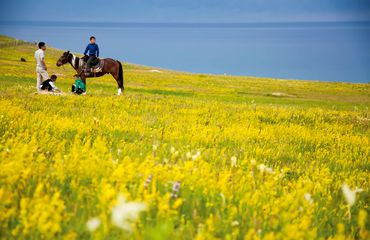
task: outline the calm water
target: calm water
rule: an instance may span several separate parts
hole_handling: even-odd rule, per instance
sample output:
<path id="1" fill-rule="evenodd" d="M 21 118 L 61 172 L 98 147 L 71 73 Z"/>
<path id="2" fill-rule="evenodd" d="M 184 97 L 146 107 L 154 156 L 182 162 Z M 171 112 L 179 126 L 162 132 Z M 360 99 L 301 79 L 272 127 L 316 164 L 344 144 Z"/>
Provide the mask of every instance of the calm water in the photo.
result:
<path id="1" fill-rule="evenodd" d="M 248 75 L 266 77 L 296 79 L 307 79 L 329 81 L 364 82 L 370 82 L 370 23 L 358 23 L 326 24 L 322 23 L 308 24 L 184 24 L 86 23 L 10 23 L 0 22 L 0 33 L 29 41 L 44 41 L 48 44 L 58 48 L 82 53 L 88 41 L 89 35 L 95 35 L 100 48 L 102 57 L 110 57 L 134 63 L 178 70 L 194 72 L 235 75 Z"/>

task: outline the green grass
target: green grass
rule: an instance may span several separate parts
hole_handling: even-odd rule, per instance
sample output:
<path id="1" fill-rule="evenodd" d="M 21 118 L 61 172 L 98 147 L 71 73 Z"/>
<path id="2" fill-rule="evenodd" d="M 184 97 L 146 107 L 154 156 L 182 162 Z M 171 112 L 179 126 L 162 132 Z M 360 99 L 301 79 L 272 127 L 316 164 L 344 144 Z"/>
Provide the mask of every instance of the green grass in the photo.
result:
<path id="1" fill-rule="evenodd" d="M 152 68 L 124 62 L 124 73 L 126 94 L 168 95 L 206 99 L 212 99 L 223 102 L 248 102 L 253 101 L 259 104 L 277 104 L 313 107 L 338 108 L 350 109 L 355 107 L 364 109 L 369 106 L 370 84 L 360 84 L 333 82 L 323 82 L 296 80 L 285 80 L 250 77 L 238 77 L 218 75 L 193 74 L 160 69 L 161 73 L 149 72 Z M 27 80 L 35 77 L 33 54 L 36 48 L 27 44 L 22 46 L 0 48 L 1 73 L 0 78 L 7 81 L 1 84 L 12 85 L 33 86 L 29 81 L 22 81 L 22 78 Z M 46 52 L 46 58 L 50 74 L 56 73 L 59 77 L 57 83 L 64 91 L 68 92 L 73 81 L 73 70 L 68 64 L 63 68 L 57 68 L 55 64 L 62 51 L 50 48 Z M 111 76 L 105 76 L 101 78 L 88 79 L 88 88 L 89 94 L 113 95 L 116 91 L 116 82 Z M 9 42 L 13 39 L 2 36 L 0 40 L 4 42 Z M 28 59 L 26 63 L 19 62 L 21 57 Z M 272 96 L 277 93 L 283 93 L 282 97 Z"/>

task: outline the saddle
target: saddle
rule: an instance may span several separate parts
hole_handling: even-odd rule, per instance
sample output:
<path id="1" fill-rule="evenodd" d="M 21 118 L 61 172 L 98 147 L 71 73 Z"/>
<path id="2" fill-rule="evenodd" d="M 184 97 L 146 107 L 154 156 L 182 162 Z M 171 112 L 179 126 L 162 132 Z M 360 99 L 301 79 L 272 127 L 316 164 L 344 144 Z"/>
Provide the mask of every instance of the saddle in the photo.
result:
<path id="1" fill-rule="evenodd" d="M 102 71 L 104 64 L 104 60 L 99 58 L 96 58 L 92 61 L 91 61 L 90 65 L 91 69 L 90 69 L 92 73 L 100 72 Z M 85 56 L 81 58 L 83 61 L 86 68 L 86 64 L 89 57 L 87 56 Z"/>

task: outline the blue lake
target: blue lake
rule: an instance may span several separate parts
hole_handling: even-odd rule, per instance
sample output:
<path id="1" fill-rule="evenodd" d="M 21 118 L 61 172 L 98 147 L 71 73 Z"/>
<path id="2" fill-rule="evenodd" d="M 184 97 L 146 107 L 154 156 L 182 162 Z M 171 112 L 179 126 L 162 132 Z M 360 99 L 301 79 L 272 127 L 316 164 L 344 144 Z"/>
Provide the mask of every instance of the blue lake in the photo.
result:
<path id="1" fill-rule="evenodd" d="M 241 75 L 293 79 L 304 79 L 328 81 L 361 82 L 370 82 L 370 23 L 365 22 L 353 23 L 273 23 L 225 24 L 157 23 L 150 24 L 140 23 L 95 23 L 51 22 L 0 22 L 0 33 L 29 41 L 45 41 L 48 45 L 62 49 L 83 53 L 90 35 L 96 36 L 100 49 L 101 57 L 110 57 L 133 63 L 190 72 L 235 75 Z"/>

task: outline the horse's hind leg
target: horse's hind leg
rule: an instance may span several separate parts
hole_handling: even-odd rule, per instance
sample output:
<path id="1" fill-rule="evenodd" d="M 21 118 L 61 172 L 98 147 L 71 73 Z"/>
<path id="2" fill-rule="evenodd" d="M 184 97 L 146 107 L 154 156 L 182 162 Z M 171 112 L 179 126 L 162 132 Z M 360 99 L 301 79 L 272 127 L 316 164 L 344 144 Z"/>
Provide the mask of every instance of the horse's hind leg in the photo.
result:
<path id="1" fill-rule="evenodd" d="M 118 87 L 118 91 L 117 95 L 121 95 L 123 90 L 123 81 L 121 81 L 119 77 L 118 78 L 117 74 L 112 74 L 112 75 L 115 79 L 117 83 Z"/>
<path id="2" fill-rule="evenodd" d="M 116 94 L 121 95 L 123 90 L 124 90 L 124 84 L 123 75 L 123 71 L 121 63 L 118 61 L 117 60 L 118 66 L 118 71 L 116 71 L 116 73 L 112 76 L 116 79 L 118 86 L 118 93 Z"/>

